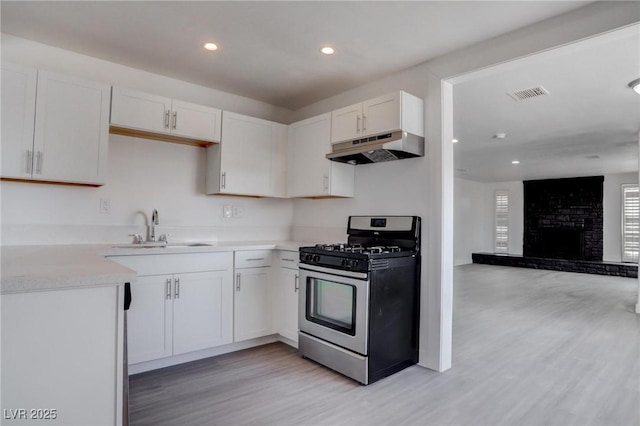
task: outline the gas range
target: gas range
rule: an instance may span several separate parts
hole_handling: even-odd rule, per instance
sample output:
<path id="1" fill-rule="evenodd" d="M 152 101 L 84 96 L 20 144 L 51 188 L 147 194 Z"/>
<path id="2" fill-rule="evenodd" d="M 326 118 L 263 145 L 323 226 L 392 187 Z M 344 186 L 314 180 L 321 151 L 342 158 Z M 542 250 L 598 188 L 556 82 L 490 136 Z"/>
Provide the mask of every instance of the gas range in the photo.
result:
<path id="1" fill-rule="evenodd" d="M 325 365 L 364 384 L 369 384 L 416 363 L 418 359 L 418 341 L 420 269 L 420 218 L 416 216 L 349 216 L 347 243 L 323 244 L 300 248 L 299 279 L 299 352 L 303 356 Z"/>
<path id="2" fill-rule="evenodd" d="M 349 220 L 347 232 L 349 240 L 345 243 L 323 244 L 300 248 L 300 262 L 305 264 L 322 266 L 337 269 L 364 272 L 390 266 L 389 261 L 382 261 L 389 259 L 411 257 L 416 257 L 419 250 L 419 218 L 408 216 L 390 216 L 382 217 L 360 216 L 351 216 Z"/>

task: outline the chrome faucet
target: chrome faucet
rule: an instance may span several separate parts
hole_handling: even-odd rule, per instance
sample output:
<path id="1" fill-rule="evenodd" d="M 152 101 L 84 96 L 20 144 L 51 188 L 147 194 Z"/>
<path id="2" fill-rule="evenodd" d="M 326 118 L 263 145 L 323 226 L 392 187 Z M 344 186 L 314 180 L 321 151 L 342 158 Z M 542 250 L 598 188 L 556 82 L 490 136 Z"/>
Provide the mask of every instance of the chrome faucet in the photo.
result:
<path id="1" fill-rule="evenodd" d="M 154 209 L 152 215 L 151 223 L 149 232 L 149 236 L 148 241 L 153 242 L 157 241 L 156 240 L 155 233 L 155 226 L 159 224 L 159 220 L 158 213 L 156 209 Z"/>

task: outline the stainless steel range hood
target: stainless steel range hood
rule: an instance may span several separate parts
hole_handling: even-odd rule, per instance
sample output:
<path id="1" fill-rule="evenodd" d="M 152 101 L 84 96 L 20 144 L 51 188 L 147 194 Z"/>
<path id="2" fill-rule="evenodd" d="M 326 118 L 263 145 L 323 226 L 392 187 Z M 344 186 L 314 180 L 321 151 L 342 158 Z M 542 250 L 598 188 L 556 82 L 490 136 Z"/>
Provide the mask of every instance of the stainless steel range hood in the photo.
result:
<path id="1" fill-rule="evenodd" d="M 424 137 L 398 130 L 393 132 L 332 144 L 332 152 L 325 156 L 329 160 L 351 164 L 365 164 L 389 161 L 414 157 L 424 156 L 425 148 Z"/>

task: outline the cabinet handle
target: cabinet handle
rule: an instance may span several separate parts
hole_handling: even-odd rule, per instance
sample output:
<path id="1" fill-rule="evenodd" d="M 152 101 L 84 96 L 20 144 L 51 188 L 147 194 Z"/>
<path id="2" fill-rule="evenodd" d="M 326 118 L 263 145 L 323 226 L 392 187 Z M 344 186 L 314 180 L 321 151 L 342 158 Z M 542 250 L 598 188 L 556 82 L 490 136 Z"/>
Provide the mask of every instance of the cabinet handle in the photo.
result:
<path id="1" fill-rule="evenodd" d="M 172 128 L 175 129 L 177 128 L 177 111 L 174 111 L 173 114 L 173 124 Z"/>
<path id="2" fill-rule="evenodd" d="M 264 257 L 260 258 L 247 258 L 246 261 L 260 261 L 264 260 Z"/>
<path id="3" fill-rule="evenodd" d="M 175 278 L 175 296 L 174 294 L 175 299 L 179 299 L 180 295 L 180 278 Z"/>
<path id="4" fill-rule="evenodd" d="M 294 290 L 296 293 L 299 289 L 299 274 L 295 274 L 295 285 Z"/>
<path id="5" fill-rule="evenodd" d="M 296 260 L 294 259 L 286 258 L 282 258 L 282 261 L 289 262 L 293 262 Z"/>
<path id="6" fill-rule="evenodd" d="M 31 174 L 32 172 L 33 157 L 32 152 L 31 150 L 26 150 L 26 166 L 25 173 L 27 174 Z"/>
<path id="7" fill-rule="evenodd" d="M 362 119 L 362 130 L 364 134 L 366 131 L 366 118 L 367 118 L 365 114 L 363 112 Z"/>
<path id="8" fill-rule="evenodd" d="M 37 151 L 36 154 L 36 174 L 41 174 L 42 172 L 43 153 L 41 151 Z"/>
<path id="9" fill-rule="evenodd" d="M 221 188 L 224 189 L 225 189 L 226 185 L 226 172 L 222 172 L 222 177 Z"/>
<path id="10" fill-rule="evenodd" d="M 238 291 L 239 292 L 241 288 L 240 279 L 240 272 L 236 273 L 236 291 Z"/>
<path id="11" fill-rule="evenodd" d="M 171 299 L 171 280 L 172 279 L 168 278 L 166 280 L 166 298 L 167 300 Z"/>
<path id="12" fill-rule="evenodd" d="M 357 121 L 356 130 L 358 134 L 360 131 L 360 122 L 361 118 L 359 114 L 357 117 Z"/>
<path id="13" fill-rule="evenodd" d="M 323 174 L 323 188 L 325 192 L 328 192 L 329 190 L 329 177 L 327 173 Z"/>
<path id="14" fill-rule="evenodd" d="M 164 123 L 165 128 L 167 128 L 167 130 L 170 126 L 170 110 L 166 110 L 165 112 Z"/>

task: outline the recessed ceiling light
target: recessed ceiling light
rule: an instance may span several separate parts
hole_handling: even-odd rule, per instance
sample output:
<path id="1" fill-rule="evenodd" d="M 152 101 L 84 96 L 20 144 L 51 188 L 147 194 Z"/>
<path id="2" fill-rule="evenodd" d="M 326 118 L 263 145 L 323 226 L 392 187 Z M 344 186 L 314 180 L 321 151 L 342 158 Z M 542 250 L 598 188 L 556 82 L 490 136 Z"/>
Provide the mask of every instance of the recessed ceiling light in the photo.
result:
<path id="1" fill-rule="evenodd" d="M 214 51 L 218 50 L 218 45 L 212 42 L 207 42 L 203 44 L 203 48 L 209 51 Z"/>
<path id="2" fill-rule="evenodd" d="M 335 49 L 329 46 L 325 46 L 320 49 L 320 52 L 326 55 L 331 55 L 335 53 Z"/>
<path id="3" fill-rule="evenodd" d="M 629 87 L 631 87 L 636 93 L 640 94 L 640 78 L 629 83 Z"/>
<path id="4" fill-rule="evenodd" d="M 493 137 L 497 139 L 505 139 L 507 135 L 505 134 L 507 133 L 498 133 L 493 136 Z"/>
<path id="5" fill-rule="evenodd" d="M 452 139 L 452 143 L 458 143 L 458 139 Z"/>
<path id="6" fill-rule="evenodd" d="M 520 164 L 520 161 L 518 160 L 513 160 L 511 163 L 515 165 L 518 164 Z"/>

